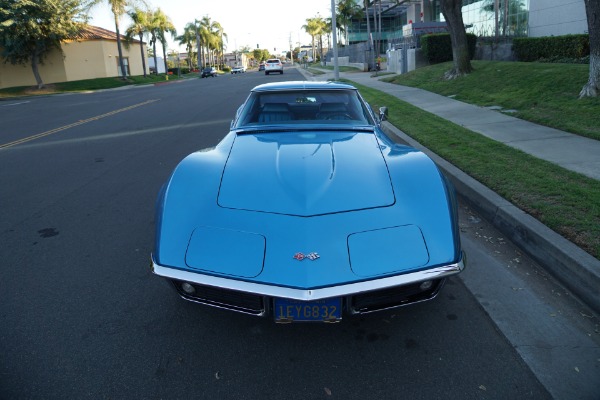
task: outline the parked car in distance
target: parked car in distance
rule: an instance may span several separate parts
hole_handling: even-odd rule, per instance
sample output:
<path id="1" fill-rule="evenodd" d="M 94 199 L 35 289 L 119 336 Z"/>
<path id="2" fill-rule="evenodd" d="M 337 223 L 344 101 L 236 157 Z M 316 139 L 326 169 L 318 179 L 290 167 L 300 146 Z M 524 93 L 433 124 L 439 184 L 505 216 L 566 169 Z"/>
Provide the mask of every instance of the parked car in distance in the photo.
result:
<path id="1" fill-rule="evenodd" d="M 201 78 L 210 77 L 216 77 L 218 74 L 216 68 L 212 67 L 207 67 L 205 68 L 204 68 L 201 74 Z"/>
<path id="2" fill-rule="evenodd" d="M 264 71 L 265 69 L 265 65 L 264 61 L 260 63 L 258 69 L 258 71 Z"/>
<path id="3" fill-rule="evenodd" d="M 231 74 L 244 73 L 245 73 L 246 70 L 244 66 L 235 66 L 237 67 L 233 67 L 231 71 Z"/>
<path id="4" fill-rule="evenodd" d="M 267 75 L 271 73 L 272 72 L 278 72 L 283 75 L 283 66 L 282 62 L 278 59 L 268 59 L 265 65 L 265 75 Z"/>
<path id="5" fill-rule="evenodd" d="M 319 321 L 337 322 L 345 315 L 365 314 L 433 299 L 440 292 L 447 278 L 464 270 L 465 260 L 461 247 L 455 194 L 450 182 L 427 155 L 411 147 L 397 143 L 380 125 L 388 113 L 383 107 L 377 117 L 355 87 L 343 83 L 301 81 L 264 84 L 254 88 L 231 122 L 230 131 L 217 146 L 195 152 L 180 162 L 160 191 L 156 205 L 154 250 L 151 256 L 151 267 L 154 274 L 168 280 L 184 300 L 256 316 L 270 316 L 278 323 Z"/>

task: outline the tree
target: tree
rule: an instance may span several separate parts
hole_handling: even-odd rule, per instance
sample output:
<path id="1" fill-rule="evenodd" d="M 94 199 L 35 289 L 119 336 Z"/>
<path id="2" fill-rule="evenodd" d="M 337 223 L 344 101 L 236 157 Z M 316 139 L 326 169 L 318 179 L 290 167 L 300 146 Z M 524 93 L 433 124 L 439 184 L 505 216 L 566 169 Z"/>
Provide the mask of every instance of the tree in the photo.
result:
<path id="1" fill-rule="evenodd" d="M 219 22 L 214 21 L 210 27 L 211 43 L 213 47 L 212 49 L 214 54 L 214 58 L 215 62 L 216 62 L 220 54 L 221 64 L 224 64 L 224 59 L 223 55 L 224 51 L 224 42 L 227 38 L 227 34 L 225 33 L 223 28 Z"/>
<path id="2" fill-rule="evenodd" d="M 268 50 L 264 49 L 255 49 L 252 51 L 253 57 L 254 59 L 259 62 L 264 61 L 270 58 L 270 53 Z"/>
<path id="3" fill-rule="evenodd" d="M 216 61 L 219 51 L 222 55 L 223 50 L 224 40 L 227 39 L 227 35 L 224 31 L 220 23 L 211 20 L 210 16 L 204 16 L 200 22 L 200 30 L 199 34 L 209 63 L 215 66 L 217 59 Z"/>
<path id="4" fill-rule="evenodd" d="M 126 81 L 127 77 L 127 72 L 124 66 L 122 50 L 122 44 L 121 40 L 119 20 L 125 13 L 125 9 L 128 3 L 128 0 L 107 0 L 110 6 L 114 17 L 116 34 L 117 45 L 121 78 Z"/>
<path id="5" fill-rule="evenodd" d="M 39 67 L 51 51 L 56 50 L 62 53 L 61 42 L 67 39 L 73 39 L 84 25 L 86 20 L 85 11 L 87 5 L 79 0 L 64 0 L 60 2 L 49 0 L 0 0 L 0 45 L 3 49 L 1 54 L 5 62 L 9 62 L 14 65 L 19 64 L 25 65 L 30 64 L 39 90 L 45 85 L 39 72 Z"/>
<path id="6" fill-rule="evenodd" d="M 154 64 L 155 74 L 158 74 L 157 54 L 156 49 L 156 43 L 158 39 L 157 36 L 157 31 L 155 28 L 155 21 L 154 14 L 155 12 L 150 10 L 148 13 L 148 26 L 150 39 L 149 43 L 150 47 L 149 53 L 150 51 L 154 60 Z"/>
<path id="7" fill-rule="evenodd" d="M 600 0 L 584 0 L 585 4 L 588 26 L 590 49 L 590 64 L 588 81 L 584 86 L 579 94 L 579 98 L 590 97 L 597 97 L 600 90 Z"/>
<path id="8" fill-rule="evenodd" d="M 470 55 L 468 49 L 467 37 L 462 16 L 462 0 L 441 0 L 441 10 L 446 21 L 451 40 L 453 59 L 453 69 L 445 73 L 445 79 L 454 79 L 465 75 L 469 73 L 473 70 L 470 60 Z"/>
<path id="9" fill-rule="evenodd" d="M 159 8 L 151 15 L 153 16 L 152 20 L 150 24 L 154 35 L 155 41 L 158 39 L 161 43 L 163 50 L 163 59 L 165 66 L 165 71 L 169 70 L 168 69 L 166 53 L 167 41 L 166 36 L 169 32 L 174 39 L 176 35 L 175 28 L 169 17 Z"/>
<path id="10" fill-rule="evenodd" d="M 348 26 L 353 19 L 361 19 L 364 14 L 362 8 L 357 4 L 355 0 L 338 0 L 337 6 L 336 19 L 336 24 L 340 32 L 344 34 L 344 42 L 348 45 Z"/>
<path id="11" fill-rule="evenodd" d="M 311 36 L 312 52 L 313 62 L 316 58 L 315 43 L 315 38 L 319 35 L 321 28 L 322 24 L 320 22 L 320 17 L 316 17 L 314 18 L 310 18 L 306 19 L 306 24 L 302 26 L 302 27 L 309 36 Z"/>
<path id="12" fill-rule="evenodd" d="M 143 37 L 150 29 L 149 13 L 147 11 L 136 8 L 132 9 L 127 13 L 133 22 L 126 30 L 126 38 L 129 43 L 134 36 L 138 36 L 140 44 L 140 49 L 143 71 L 144 79 L 147 75 L 146 72 L 146 68 L 145 57 L 143 49 Z"/>
<path id="13" fill-rule="evenodd" d="M 185 44 L 188 55 L 187 59 L 189 68 L 193 69 L 192 61 L 194 56 L 194 45 L 196 41 L 196 27 L 194 23 L 188 23 L 184 28 L 183 34 L 176 37 L 176 39 L 180 45 Z"/>
<path id="14" fill-rule="evenodd" d="M 328 19 L 320 19 L 321 27 L 319 35 L 320 57 L 322 61 L 324 59 L 323 52 L 323 35 L 327 36 L 329 43 L 329 48 L 331 48 L 331 44 L 329 40 L 330 35 L 332 30 L 332 25 L 331 18 L 326 18 Z"/>

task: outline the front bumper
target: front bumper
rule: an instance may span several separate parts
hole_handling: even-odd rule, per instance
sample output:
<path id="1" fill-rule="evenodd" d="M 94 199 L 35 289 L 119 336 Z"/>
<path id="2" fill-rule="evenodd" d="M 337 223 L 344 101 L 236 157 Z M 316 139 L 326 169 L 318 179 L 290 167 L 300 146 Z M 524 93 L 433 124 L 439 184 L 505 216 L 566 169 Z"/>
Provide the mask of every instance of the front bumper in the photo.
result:
<path id="1" fill-rule="evenodd" d="M 401 275 L 316 289 L 298 289 L 230 279 L 191 272 L 159 265 L 152 259 L 151 266 L 153 273 L 171 281 L 181 297 L 187 300 L 211 306 L 254 315 L 263 316 L 271 314 L 272 299 L 276 297 L 308 302 L 335 297 L 343 298 L 345 311 L 351 314 L 363 314 L 433 299 L 442 287 L 447 277 L 460 273 L 466 267 L 464 252 L 456 263 Z M 425 289 L 421 288 L 421 282 L 432 281 L 431 286 Z M 184 284 L 194 287 L 193 294 L 183 289 Z"/>

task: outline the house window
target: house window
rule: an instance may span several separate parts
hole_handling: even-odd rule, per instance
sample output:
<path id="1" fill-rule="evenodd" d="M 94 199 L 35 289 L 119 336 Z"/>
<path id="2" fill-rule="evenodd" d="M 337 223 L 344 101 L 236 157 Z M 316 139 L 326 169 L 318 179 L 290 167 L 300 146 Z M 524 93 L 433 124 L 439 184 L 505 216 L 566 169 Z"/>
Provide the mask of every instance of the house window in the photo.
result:
<path id="1" fill-rule="evenodd" d="M 129 65 L 129 58 L 127 57 L 123 57 L 123 67 L 125 71 L 125 76 L 129 76 L 131 75 Z M 118 74 L 119 77 L 123 76 L 123 75 L 120 68 L 119 57 L 116 57 L 117 68 Z"/>

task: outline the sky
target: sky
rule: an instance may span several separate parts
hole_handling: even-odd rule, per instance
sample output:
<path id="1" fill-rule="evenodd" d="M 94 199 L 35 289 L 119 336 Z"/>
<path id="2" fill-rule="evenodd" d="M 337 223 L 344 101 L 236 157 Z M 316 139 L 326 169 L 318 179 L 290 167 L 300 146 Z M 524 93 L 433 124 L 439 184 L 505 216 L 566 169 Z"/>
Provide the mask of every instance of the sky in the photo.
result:
<path id="1" fill-rule="evenodd" d="M 226 53 L 247 46 L 254 50 L 258 45 L 260 49 L 266 49 L 277 55 L 289 50 L 291 41 L 293 49 L 298 46 L 298 41 L 302 45 L 310 45 L 311 39 L 301 27 L 306 24 L 306 19 L 318 16 L 325 18 L 331 18 L 331 0 L 186 0 L 146 0 L 152 9 L 159 8 L 170 18 L 179 35 L 187 24 L 208 15 L 212 20 L 220 23 L 228 37 L 225 46 Z M 89 23 L 115 32 L 114 19 L 106 0 L 91 10 Z M 132 21 L 125 15 L 120 19 L 120 29 L 122 34 Z M 185 51 L 185 46 L 180 46 L 174 41 L 170 41 L 167 50 L 176 50 Z"/>

